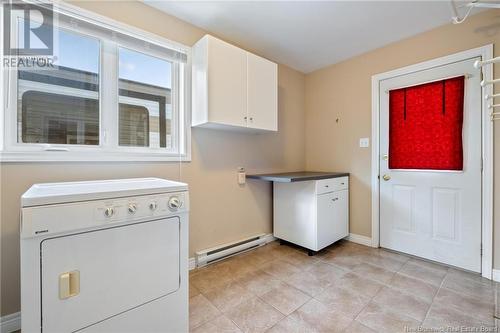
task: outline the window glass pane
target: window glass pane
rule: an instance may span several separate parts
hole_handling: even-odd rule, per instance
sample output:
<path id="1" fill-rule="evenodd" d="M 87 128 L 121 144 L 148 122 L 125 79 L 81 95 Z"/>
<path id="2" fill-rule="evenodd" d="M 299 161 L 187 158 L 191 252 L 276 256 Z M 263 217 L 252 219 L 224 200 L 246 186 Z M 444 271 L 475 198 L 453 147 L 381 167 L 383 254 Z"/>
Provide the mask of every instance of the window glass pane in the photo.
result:
<path id="1" fill-rule="evenodd" d="M 100 40 L 59 29 L 57 30 L 58 46 L 55 50 L 54 68 L 39 68 L 35 69 L 19 68 L 18 73 L 18 142 L 30 143 L 94 145 L 99 145 L 99 72 Z"/>
<path id="2" fill-rule="evenodd" d="M 163 148 L 172 149 L 172 124 L 171 75 L 172 63 L 158 58 L 124 48 L 119 48 L 119 145 L 124 146 Z"/>
<path id="3" fill-rule="evenodd" d="M 149 112 L 146 107 L 142 106 L 120 103 L 119 107 L 120 111 L 119 115 L 120 129 L 119 138 L 120 136 L 120 144 L 126 146 L 149 146 L 150 139 L 148 134 L 149 132 Z"/>

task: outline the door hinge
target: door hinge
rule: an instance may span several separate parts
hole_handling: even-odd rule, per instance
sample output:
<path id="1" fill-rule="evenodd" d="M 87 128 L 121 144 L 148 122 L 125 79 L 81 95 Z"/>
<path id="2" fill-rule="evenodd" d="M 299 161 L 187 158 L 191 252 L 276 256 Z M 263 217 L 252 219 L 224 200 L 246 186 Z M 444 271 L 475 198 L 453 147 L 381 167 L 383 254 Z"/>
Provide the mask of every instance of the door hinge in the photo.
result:
<path id="1" fill-rule="evenodd" d="M 485 159 L 481 158 L 481 172 L 483 172 L 484 168 L 484 160 Z"/>
<path id="2" fill-rule="evenodd" d="M 482 257 L 483 253 L 483 246 L 481 242 L 480 250 L 480 254 Z"/>

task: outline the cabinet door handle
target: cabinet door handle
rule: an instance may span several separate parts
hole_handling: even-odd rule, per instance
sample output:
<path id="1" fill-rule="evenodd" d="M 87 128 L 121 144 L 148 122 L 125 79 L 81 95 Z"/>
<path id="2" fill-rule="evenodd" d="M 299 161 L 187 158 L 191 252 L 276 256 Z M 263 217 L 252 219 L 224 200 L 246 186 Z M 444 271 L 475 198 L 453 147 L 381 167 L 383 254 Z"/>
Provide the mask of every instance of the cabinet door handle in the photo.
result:
<path id="1" fill-rule="evenodd" d="M 253 117 L 248 118 L 251 120 L 249 121 L 253 121 Z"/>
<path id="2" fill-rule="evenodd" d="M 247 120 L 247 117 L 245 115 L 244 120 Z"/>
<path id="3" fill-rule="evenodd" d="M 337 201 L 338 200 L 338 196 L 337 198 L 333 198 L 332 201 Z"/>

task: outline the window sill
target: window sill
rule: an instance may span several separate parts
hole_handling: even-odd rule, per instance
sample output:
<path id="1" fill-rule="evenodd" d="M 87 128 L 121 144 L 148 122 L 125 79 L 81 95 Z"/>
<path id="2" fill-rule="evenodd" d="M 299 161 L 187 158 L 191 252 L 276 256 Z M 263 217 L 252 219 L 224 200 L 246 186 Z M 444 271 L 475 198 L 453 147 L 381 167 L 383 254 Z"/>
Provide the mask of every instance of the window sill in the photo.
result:
<path id="1" fill-rule="evenodd" d="M 23 152 L 1 151 L 0 154 L 0 163 L 14 163 L 25 162 L 29 163 L 34 162 L 191 162 L 191 154 L 178 155 L 154 153 L 106 152 L 83 152 L 41 151 Z"/>

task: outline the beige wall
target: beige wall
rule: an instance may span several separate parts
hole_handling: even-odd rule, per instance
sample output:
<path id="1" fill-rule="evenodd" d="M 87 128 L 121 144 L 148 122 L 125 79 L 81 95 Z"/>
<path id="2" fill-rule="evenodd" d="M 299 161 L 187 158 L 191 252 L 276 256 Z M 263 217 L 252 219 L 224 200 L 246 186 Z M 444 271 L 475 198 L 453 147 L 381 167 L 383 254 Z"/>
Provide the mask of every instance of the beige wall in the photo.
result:
<path id="1" fill-rule="evenodd" d="M 305 162 L 304 75 L 284 66 L 279 66 L 279 133 L 259 135 L 199 129 L 192 129 L 192 162 L 181 163 L 16 163 L 0 164 L 1 232 L 1 316 L 16 312 L 20 310 L 19 259 L 19 197 L 32 183 L 43 182 L 100 179 L 154 176 L 180 180 L 189 183 L 192 209 L 190 216 L 190 254 L 197 250 L 236 240 L 259 233 L 270 233 L 272 225 L 272 210 L 271 185 L 263 182 L 250 182 L 245 186 L 239 186 L 236 181 L 236 168 L 242 166 L 251 172 L 283 171 L 303 169 Z M 187 45 L 193 45 L 205 32 L 193 26 L 136 2 L 119 3 L 103 2 L 80 2 L 79 6 Z"/>
<path id="2" fill-rule="evenodd" d="M 359 137 L 371 137 L 371 76 L 375 74 L 492 43 L 496 44 L 500 43 L 500 10 L 491 10 L 471 17 L 464 23 L 460 25 L 449 24 L 359 56 L 314 72 L 306 76 L 306 169 L 346 171 L 351 172 L 351 207 L 350 232 L 371 237 L 371 149 L 359 148 Z M 495 173 L 495 194 L 500 192 L 500 144 L 496 144 L 495 149 L 496 164 Z M 500 194 L 495 197 L 495 221 L 500 227 Z M 500 228 L 495 228 L 495 249 L 500 250 Z M 500 121 L 495 124 L 495 143 L 500 139 Z M 500 255 L 495 255 L 495 267 L 500 267 Z M 496 66 L 495 77 L 500 77 L 500 66 Z M 494 56 L 500 56 L 497 48 Z"/>

